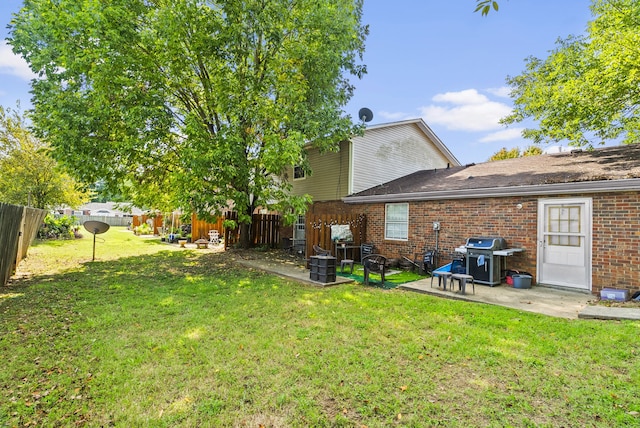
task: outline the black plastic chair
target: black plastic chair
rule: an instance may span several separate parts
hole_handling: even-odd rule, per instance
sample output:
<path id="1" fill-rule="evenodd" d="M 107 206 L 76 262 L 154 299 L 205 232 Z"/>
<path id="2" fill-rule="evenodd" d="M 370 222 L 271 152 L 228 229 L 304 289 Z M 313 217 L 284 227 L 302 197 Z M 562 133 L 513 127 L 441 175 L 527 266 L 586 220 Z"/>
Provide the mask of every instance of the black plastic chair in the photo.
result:
<path id="1" fill-rule="evenodd" d="M 413 264 L 418 267 L 419 274 L 431 274 L 437 262 L 435 250 L 426 250 L 421 253 L 415 253 L 414 256 Z"/>
<path id="2" fill-rule="evenodd" d="M 368 244 L 364 243 L 366 244 L 361 244 L 360 251 L 360 258 L 361 264 L 365 257 L 374 253 L 374 245 L 372 244 Z"/>
<path id="3" fill-rule="evenodd" d="M 331 252 L 328 250 L 324 249 L 318 245 L 313 245 L 313 249 L 315 253 L 315 255 L 322 256 L 331 256 Z"/>
<path id="4" fill-rule="evenodd" d="M 367 286 L 369 283 L 369 277 L 370 273 L 374 273 L 380 275 L 381 279 L 381 284 L 384 285 L 387 259 L 386 257 L 378 254 L 370 254 L 362 258 L 362 263 L 364 270 L 364 282 Z"/>

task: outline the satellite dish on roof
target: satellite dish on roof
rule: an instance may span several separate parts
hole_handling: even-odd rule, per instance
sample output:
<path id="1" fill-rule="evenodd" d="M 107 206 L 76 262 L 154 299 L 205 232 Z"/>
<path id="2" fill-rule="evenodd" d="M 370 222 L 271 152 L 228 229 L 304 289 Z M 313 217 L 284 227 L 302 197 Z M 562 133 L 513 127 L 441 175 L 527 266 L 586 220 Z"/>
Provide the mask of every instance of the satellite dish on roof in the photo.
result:
<path id="1" fill-rule="evenodd" d="M 358 115 L 360 120 L 364 122 L 370 122 L 373 118 L 373 114 L 371 110 L 365 107 L 360 109 Z"/>
<path id="2" fill-rule="evenodd" d="M 84 228 L 89 232 L 93 234 L 94 237 L 93 242 L 93 256 L 92 261 L 96 260 L 95 259 L 95 251 L 96 235 L 104 233 L 109 230 L 110 226 L 109 224 L 99 221 L 87 221 L 83 223 Z"/>

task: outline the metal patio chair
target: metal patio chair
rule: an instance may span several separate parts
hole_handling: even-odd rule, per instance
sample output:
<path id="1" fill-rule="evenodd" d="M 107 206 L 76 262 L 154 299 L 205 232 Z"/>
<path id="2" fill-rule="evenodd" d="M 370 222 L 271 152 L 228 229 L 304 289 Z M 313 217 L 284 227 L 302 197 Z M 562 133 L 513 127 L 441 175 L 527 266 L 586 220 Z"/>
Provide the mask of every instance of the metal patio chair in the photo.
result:
<path id="1" fill-rule="evenodd" d="M 209 236 L 209 243 L 212 244 L 219 244 L 220 242 L 219 230 L 209 230 L 208 234 Z"/>

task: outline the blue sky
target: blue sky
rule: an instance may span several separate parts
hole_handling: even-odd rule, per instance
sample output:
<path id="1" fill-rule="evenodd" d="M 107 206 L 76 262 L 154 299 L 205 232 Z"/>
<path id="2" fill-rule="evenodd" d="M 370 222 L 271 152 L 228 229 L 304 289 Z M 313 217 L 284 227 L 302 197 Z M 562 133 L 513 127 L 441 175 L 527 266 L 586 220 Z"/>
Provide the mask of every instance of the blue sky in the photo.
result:
<path id="1" fill-rule="evenodd" d="M 564 38 L 571 34 L 583 34 L 591 17 L 588 0 L 500 0 L 500 11 L 484 17 L 474 12 L 475 0 L 365 0 L 363 22 L 371 26 L 364 58 L 369 73 L 355 83 L 357 88 L 345 111 L 355 117 L 362 106 L 374 112 L 373 124 L 422 117 L 443 142 L 462 163 L 482 162 L 501 148 L 527 147 L 530 143 L 520 137 L 520 126 L 503 127 L 497 123 L 499 119 L 510 112 L 512 104 L 505 83 L 506 77 L 521 74 L 528 56 L 546 57 L 558 38 Z M 5 41 L 0 42 L 0 105 L 12 108 L 19 98 L 24 109 L 29 107 L 29 80 L 32 76 L 23 61 L 12 54 Z M 0 34 L 2 41 L 7 35 L 6 25 L 23 2 L 18 0 L 1 0 L 0 5 Z"/>

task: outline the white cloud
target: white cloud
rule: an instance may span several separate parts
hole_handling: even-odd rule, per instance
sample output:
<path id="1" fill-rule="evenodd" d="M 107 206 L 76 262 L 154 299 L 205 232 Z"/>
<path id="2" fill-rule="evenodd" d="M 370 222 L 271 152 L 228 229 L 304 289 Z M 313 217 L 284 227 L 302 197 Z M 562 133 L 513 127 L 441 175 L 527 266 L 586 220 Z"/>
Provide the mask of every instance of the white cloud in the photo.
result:
<path id="1" fill-rule="evenodd" d="M 489 88 L 488 87 L 487 92 L 498 97 L 505 98 L 510 98 L 511 88 L 507 86 L 502 86 L 504 87 L 496 88 Z"/>
<path id="2" fill-rule="evenodd" d="M 26 81 L 30 80 L 37 77 L 30 69 L 25 60 L 21 57 L 13 53 L 10 47 L 5 40 L 0 43 L 0 74 L 7 74 L 16 76 Z"/>
<path id="3" fill-rule="evenodd" d="M 415 117 L 402 112 L 393 112 L 381 111 L 377 113 L 384 119 L 392 121 L 398 121 L 410 119 Z"/>
<path id="4" fill-rule="evenodd" d="M 504 103 L 492 101 L 486 96 L 473 89 L 463 90 L 463 91 L 438 94 L 432 98 L 433 102 L 452 104 L 454 106 L 444 106 L 433 104 L 420 108 L 421 114 L 429 124 L 436 124 L 445 126 L 448 130 L 458 130 L 474 132 L 500 129 L 502 125 L 498 123 L 501 118 L 511 113 L 511 107 Z"/>
<path id="5" fill-rule="evenodd" d="M 522 138 L 522 132 L 525 128 L 510 128 L 512 129 L 507 129 L 489 134 L 479 140 L 481 142 L 509 141 L 511 140 L 518 139 Z"/>
<path id="6" fill-rule="evenodd" d="M 439 103 L 449 103 L 457 105 L 468 105 L 473 104 L 473 105 L 486 103 L 490 100 L 484 95 L 480 94 L 477 90 L 473 89 L 466 90 L 455 92 L 447 92 L 443 94 L 438 94 L 433 97 L 432 100 Z"/>

